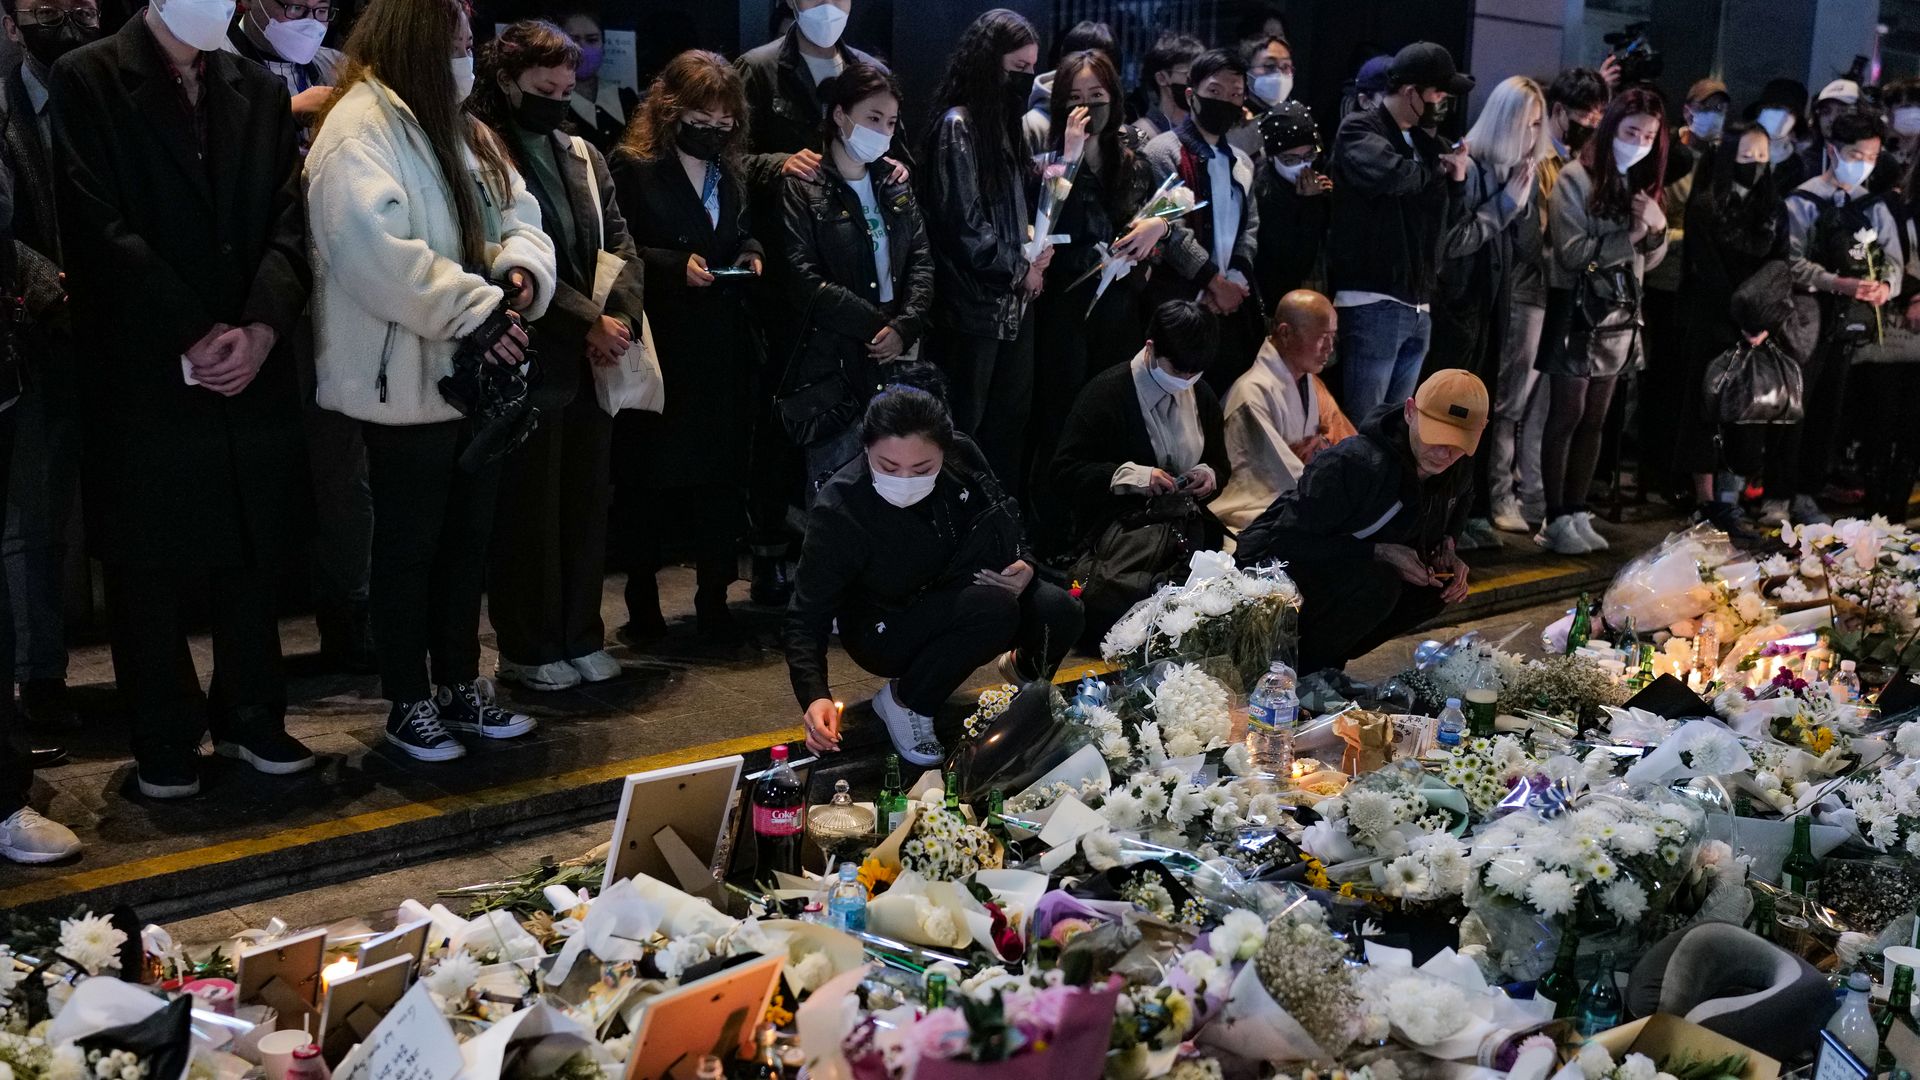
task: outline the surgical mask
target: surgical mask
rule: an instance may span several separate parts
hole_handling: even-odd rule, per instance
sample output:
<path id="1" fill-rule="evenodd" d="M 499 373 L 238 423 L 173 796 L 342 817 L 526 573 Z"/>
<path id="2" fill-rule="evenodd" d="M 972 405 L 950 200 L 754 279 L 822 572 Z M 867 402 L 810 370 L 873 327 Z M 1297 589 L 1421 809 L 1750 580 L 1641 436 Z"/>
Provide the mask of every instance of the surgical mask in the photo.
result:
<path id="1" fill-rule="evenodd" d="M 577 77 L 584 79 L 595 77 L 604 60 L 604 45 L 596 45 L 581 47 L 581 57 L 576 69 Z"/>
<path id="2" fill-rule="evenodd" d="M 848 12 L 830 3 L 824 3 L 796 14 L 796 23 L 801 33 L 817 48 L 830 48 L 838 43 L 849 17 Z"/>
<path id="3" fill-rule="evenodd" d="M 1766 108 L 1759 111 L 1756 119 L 1760 126 L 1767 131 L 1770 138 L 1778 139 L 1788 133 L 1791 116 L 1788 110 L 1781 108 Z"/>
<path id="4" fill-rule="evenodd" d="M 1255 95 L 1269 104 L 1276 105 L 1288 99 L 1293 85 L 1293 76 L 1287 73 L 1278 72 L 1256 76 L 1252 79 L 1252 88 Z"/>
<path id="5" fill-rule="evenodd" d="M 863 164 L 869 164 L 879 159 L 887 153 L 891 146 L 892 139 L 889 135 L 855 123 L 851 132 L 842 137 L 842 144 L 853 158 Z"/>
<path id="6" fill-rule="evenodd" d="M 704 161 L 715 161 L 720 157 L 731 134 L 731 130 L 714 126 L 690 124 L 683 122 L 679 125 L 676 137 L 676 147 L 689 156 Z"/>
<path id="7" fill-rule="evenodd" d="M 1578 154 L 1596 131 L 1595 127 L 1573 119 L 1569 118 L 1567 126 L 1565 142 L 1570 153 Z"/>
<path id="8" fill-rule="evenodd" d="M 1275 172 L 1288 182 L 1296 182 L 1304 171 L 1309 167 L 1310 162 L 1300 162 L 1292 164 L 1285 163 L 1276 158 L 1274 162 Z"/>
<path id="9" fill-rule="evenodd" d="M 558 128 L 568 115 L 571 107 L 569 99 L 556 99 L 521 90 L 518 101 L 512 105 L 512 114 L 515 124 L 530 133 L 547 134 Z"/>
<path id="10" fill-rule="evenodd" d="M 1737 185 L 1750 191 L 1758 185 L 1769 169 L 1769 164 L 1765 162 L 1738 162 L 1734 164 L 1733 181 Z"/>
<path id="11" fill-rule="evenodd" d="M 1689 128 L 1696 137 L 1705 140 L 1712 140 L 1718 138 L 1724 125 L 1725 113 L 1717 111 L 1696 111 L 1689 121 Z"/>
<path id="12" fill-rule="evenodd" d="M 1635 141 L 1619 138 L 1614 138 L 1613 143 L 1614 163 L 1617 171 L 1623 174 L 1650 154 L 1652 147 Z"/>
<path id="13" fill-rule="evenodd" d="M 1899 106 L 1892 111 L 1891 126 L 1895 133 L 1905 137 L 1920 134 L 1920 106 Z"/>
<path id="14" fill-rule="evenodd" d="M 267 19 L 261 27 L 262 33 L 281 59 L 297 65 L 303 65 L 310 62 L 321 46 L 327 33 L 327 25 L 310 18 L 288 21 Z"/>
<path id="15" fill-rule="evenodd" d="M 1244 118 L 1243 107 L 1230 101 L 1196 96 L 1193 100 L 1195 121 L 1202 130 L 1216 137 L 1222 137 Z"/>
<path id="16" fill-rule="evenodd" d="M 1770 141 L 1769 152 L 1769 162 L 1776 165 L 1784 161 L 1794 153 L 1795 148 L 1791 139 L 1787 137 L 1778 137 Z"/>
<path id="17" fill-rule="evenodd" d="M 471 94 L 475 83 L 474 60 L 471 55 L 452 58 L 450 63 L 452 75 L 455 86 L 455 104 L 463 103 Z"/>
<path id="18" fill-rule="evenodd" d="M 939 477 L 938 472 L 916 477 L 898 477 L 871 469 L 873 487 L 883 499 L 894 506 L 902 508 L 909 507 L 927 498 L 934 490 Z"/>
<path id="19" fill-rule="evenodd" d="M 1155 363 L 1149 365 L 1149 376 L 1167 395 L 1177 395 L 1192 388 L 1202 377 L 1199 373 L 1183 378 L 1170 373 Z"/>
<path id="20" fill-rule="evenodd" d="M 1037 76 L 1033 71 L 1006 71 L 1004 89 L 1008 107 L 1016 116 L 1023 115 L 1028 108 Z"/>
<path id="21" fill-rule="evenodd" d="M 1112 106 L 1110 102 L 1093 102 L 1086 105 L 1088 112 L 1088 133 L 1096 137 L 1105 132 L 1111 118 Z"/>
<path id="22" fill-rule="evenodd" d="M 100 30 L 81 26 L 70 18 L 58 26 L 19 25 L 25 50 L 44 68 L 50 69 L 56 61 L 67 53 L 98 38 Z"/>
<path id="23" fill-rule="evenodd" d="M 1867 179 L 1874 167 L 1874 163 L 1862 160 L 1839 160 L 1834 164 L 1833 171 L 1836 183 L 1845 188 L 1852 189 L 1861 186 Z"/>
<path id="24" fill-rule="evenodd" d="M 235 0 L 169 0 L 159 11 L 159 15 L 167 30 L 184 43 L 202 51 L 214 51 L 223 48 L 227 42 L 227 34 L 236 10 Z"/>

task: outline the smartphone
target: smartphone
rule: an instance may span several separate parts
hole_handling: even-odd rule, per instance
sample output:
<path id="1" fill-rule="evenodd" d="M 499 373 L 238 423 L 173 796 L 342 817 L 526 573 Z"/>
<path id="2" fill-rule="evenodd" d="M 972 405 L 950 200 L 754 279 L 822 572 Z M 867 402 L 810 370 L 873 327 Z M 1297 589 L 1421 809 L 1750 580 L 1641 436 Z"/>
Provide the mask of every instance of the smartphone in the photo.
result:
<path id="1" fill-rule="evenodd" d="M 1176 492 L 1185 490 L 1193 484 L 1193 477 L 1189 474 L 1178 477 L 1175 481 L 1174 489 Z"/>
<path id="2" fill-rule="evenodd" d="M 751 277 L 755 276 L 751 268 L 744 266 L 725 266 L 723 267 L 710 267 L 708 271 L 717 278 L 746 277 Z"/>

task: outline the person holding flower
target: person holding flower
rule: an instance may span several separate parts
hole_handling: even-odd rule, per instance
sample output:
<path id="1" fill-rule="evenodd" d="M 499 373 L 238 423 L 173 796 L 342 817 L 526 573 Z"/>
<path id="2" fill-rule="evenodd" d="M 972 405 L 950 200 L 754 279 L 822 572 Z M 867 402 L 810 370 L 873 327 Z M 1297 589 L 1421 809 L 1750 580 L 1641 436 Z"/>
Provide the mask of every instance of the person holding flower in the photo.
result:
<path id="1" fill-rule="evenodd" d="M 897 384 L 875 396 L 864 413 L 861 453 L 823 485 L 812 507 L 783 632 L 789 674 L 804 715 L 807 747 L 817 754 L 841 748 L 840 712 L 827 681 L 827 642 L 835 624 L 847 654 L 863 669 L 889 679 L 872 704 L 902 759 L 919 766 L 937 764 L 946 754 L 934 730 L 934 716 L 977 668 L 998 658 L 1006 681 L 1020 683 L 1049 677 L 1081 633 L 1082 607 L 1066 590 L 1038 579 L 1017 506 L 997 480 L 978 447 L 954 429 L 953 417 L 936 393 Z"/>
<path id="2" fill-rule="evenodd" d="M 1791 490 L 1768 489 L 1762 517 L 1769 522 L 1824 523 L 1830 520 L 1814 501 L 1824 486 L 1837 440 L 1853 356 L 1860 346 L 1881 340 L 1881 308 L 1901 290 L 1903 261 L 1899 227 L 1884 195 L 1870 192 L 1867 182 L 1878 162 L 1887 130 L 1878 113 L 1857 107 L 1839 114 L 1826 126 L 1825 170 L 1798 186 L 1786 199 L 1787 257 L 1796 287 L 1816 294 L 1820 310 L 1821 340 L 1805 370 L 1806 414 L 1785 459 L 1799 463 Z"/>

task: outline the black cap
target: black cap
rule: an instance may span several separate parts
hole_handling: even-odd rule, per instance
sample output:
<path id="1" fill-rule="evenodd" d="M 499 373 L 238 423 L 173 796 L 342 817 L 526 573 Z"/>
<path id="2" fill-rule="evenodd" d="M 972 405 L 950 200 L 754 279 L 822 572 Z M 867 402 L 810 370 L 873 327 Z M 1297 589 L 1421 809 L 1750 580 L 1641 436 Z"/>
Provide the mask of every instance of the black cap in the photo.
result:
<path id="1" fill-rule="evenodd" d="M 1288 100 L 1274 106 L 1259 123 L 1259 131 L 1268 154 L 1276 155 L 1288 149 L 1306 146 L 1319 147 L 1319 135 L 1310 109 L 1303 102 Z"/>
<path id="2" fill-rule="evenodd" d="M 1474 77 L 1457 71 L 1453 58 L 1443 46 L 1429 42 L 1416 42 L 1403 48 L 1395 55 L 1389 71 L 1390 86 L 1394 88 L 1411 85 L 1441 89 L 1453 95 L 1464 95 L 1470 93 L 1475 85 Z"/>

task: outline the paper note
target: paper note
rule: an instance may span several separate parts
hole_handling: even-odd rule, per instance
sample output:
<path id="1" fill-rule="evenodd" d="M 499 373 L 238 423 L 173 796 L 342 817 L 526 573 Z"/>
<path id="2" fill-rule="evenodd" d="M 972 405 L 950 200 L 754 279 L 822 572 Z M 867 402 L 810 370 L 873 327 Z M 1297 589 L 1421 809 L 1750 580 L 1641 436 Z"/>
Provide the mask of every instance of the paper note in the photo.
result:
<path id="1" fill-rule="evenodd" d="M 463 1060 L 459 1043 L 423 983 L 417 983 L 334 1072 L 335 1080 L 452 1080 L 461 1071 Z"/>

